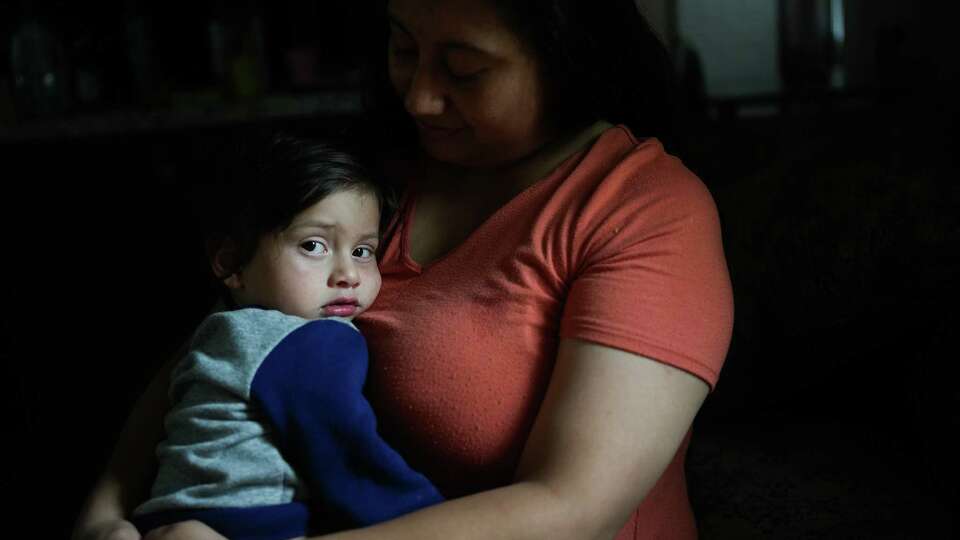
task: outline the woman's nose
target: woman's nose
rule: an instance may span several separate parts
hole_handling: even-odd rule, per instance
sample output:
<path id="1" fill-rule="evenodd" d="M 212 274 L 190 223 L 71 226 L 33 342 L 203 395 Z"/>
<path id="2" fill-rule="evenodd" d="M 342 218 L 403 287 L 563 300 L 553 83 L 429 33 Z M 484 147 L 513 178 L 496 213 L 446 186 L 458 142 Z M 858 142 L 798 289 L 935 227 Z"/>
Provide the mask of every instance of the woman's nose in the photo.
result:
<path id="1" fill-rule="evenodd" d="M 405 107 L 412 116 L 435 116 L 440 115 L 444 112 L 445 104 L 445 97 L 441 83 L 437 79 L 436 75 L 432 73 L 428 66 L 419 65 L 414 73 L 404 97 Z"/>

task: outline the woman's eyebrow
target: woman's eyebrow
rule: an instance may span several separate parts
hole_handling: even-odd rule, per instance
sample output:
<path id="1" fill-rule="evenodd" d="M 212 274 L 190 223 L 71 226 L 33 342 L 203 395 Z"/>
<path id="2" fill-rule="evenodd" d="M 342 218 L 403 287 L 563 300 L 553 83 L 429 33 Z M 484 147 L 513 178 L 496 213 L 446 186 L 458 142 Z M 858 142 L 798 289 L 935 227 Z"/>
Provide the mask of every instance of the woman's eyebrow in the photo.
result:
<path id="1" fill-rule="evenodd" d="M 440 44 L 446 51 L 457 51 L 482 54 L 489 56 L 494 56 L 493 52 L 471 44 L 457 41 L 447 41 Z"/>
<path id="2" fill-rule="evenodd" d="M 455 40 L 449 40 L 438 43 L 444 50 L 455 50 L 482 54 L 490 56 L 496 56 L 492 51 L 467 42 Z M 392 13 L 388 13 L 388 18 L 391 25 L 412 39 L 413 35 L 408 28 L 403 25 Z"/>

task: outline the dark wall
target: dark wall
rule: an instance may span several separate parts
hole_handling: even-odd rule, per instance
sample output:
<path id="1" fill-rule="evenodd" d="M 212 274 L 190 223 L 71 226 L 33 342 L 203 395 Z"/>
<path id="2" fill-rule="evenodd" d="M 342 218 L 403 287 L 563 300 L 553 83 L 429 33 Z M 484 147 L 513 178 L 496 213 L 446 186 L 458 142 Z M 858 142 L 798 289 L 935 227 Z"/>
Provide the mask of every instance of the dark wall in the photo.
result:
<path id="1" fill-rule="evenodd" d="M 747 116 L 756 101 L 717 107 L 719 115 L 692 131 L 681 154 L 710 186 L 720 209 L 737 310 L 734 338 L 721 381 L 698 418 L 689 464 L 694 505 L 706 538 L 951 538 L 956 534 L 957 466 L 954 458 L 960 451 L 950 435 L 960 424 L 956 355 L 948 345 L 957 323 L 960 216 L 960 188 L 957 184 L 958 65 L 946 46 L 952 31 L 949 14 L 929 3 L 848 1 L 847 63 L 850 87 L 827 91 L 809 87 L 761 103 L 779 111 L 769 116 Z"/>

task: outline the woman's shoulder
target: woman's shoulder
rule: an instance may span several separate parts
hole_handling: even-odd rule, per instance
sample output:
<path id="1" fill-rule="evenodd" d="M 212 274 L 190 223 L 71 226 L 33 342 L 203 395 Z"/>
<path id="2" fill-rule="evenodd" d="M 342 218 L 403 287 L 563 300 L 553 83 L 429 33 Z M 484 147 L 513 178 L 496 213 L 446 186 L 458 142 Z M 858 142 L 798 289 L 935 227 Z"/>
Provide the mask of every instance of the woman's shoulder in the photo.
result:
<path id="1" fill-rule="evenodd" d="M 571 177 L 578 177 L 582 192 L 596 205 L 608 206 L 610 211 L 614 208 L 630 207 L 645 210 L 645 215 L 657 209 L 667 214 L 695 212 L 715 212 L 714 201 L 704 182 L 677 157 L 669 153 L 657 138 L 638 138 L 625 125 L 615 125 L 604 131 L 579 162 Z"/>
<path id="2" fill-rule="evenodd" d="M 657 184 L 686 183 L 702 184 L 699 178 L 687 168 L 680 158 L 670 153 L 657 137 L 637 138 L 627 126 L 621 124 L 613 126 L 606 130 L 591 149 L 593 159 L 607 162 L 612 168 L 611 172 L 614 180 L 624 177 L 628 180 L 631 178 L 648 177 L 654 180 L 658 180 Z"/>

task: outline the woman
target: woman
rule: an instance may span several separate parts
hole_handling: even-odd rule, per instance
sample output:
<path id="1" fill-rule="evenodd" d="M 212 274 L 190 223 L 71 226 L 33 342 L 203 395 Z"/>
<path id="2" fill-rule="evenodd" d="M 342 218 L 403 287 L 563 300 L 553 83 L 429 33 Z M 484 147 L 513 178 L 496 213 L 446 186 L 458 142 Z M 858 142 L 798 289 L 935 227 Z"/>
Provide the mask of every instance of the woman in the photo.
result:
<path id="1" fill-rule="evenodd" d="M 388 0 L 390 83 L 415 126 L 422 157 L 409 165 L 391 165 L 390 173 L 408 183 L 403 204 L 387 235 L 381 262 L 382 296 L 360 323 L 371 344 L 372 364 L 368 389 L 385 437 L 452 500 L 378 525 L 331 535 L 331 539 L 423 538 L 696 538 L 696 528 L 684 485 L 683 462 L 692 420 L 716 380 L 730 340 L 732 299 L 715 206 L 704 186 L 654 139 L 669 89 L 665 53 L 630 1 Z M 142 432 L 122 440 L 77 529 L 93 538 L 140 538 L 123 520 L 149 477 L 148 450 L 162 431 L 164 373 L 141 401 L 131 420 Z M 221 538 L 199 523 L 186 523 L 152 533 L 148 538 Z M 153 438 L 141 435 L 146 424 Z"/>

